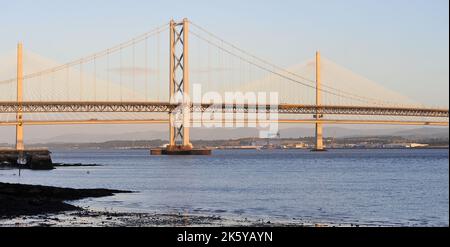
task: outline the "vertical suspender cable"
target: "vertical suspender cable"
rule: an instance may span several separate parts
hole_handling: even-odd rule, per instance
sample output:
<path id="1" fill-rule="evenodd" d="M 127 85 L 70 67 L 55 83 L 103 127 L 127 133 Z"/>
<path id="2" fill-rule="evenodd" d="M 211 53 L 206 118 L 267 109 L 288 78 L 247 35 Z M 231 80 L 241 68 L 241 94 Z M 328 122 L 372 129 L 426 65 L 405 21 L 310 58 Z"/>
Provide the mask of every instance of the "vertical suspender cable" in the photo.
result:
<path id="1" fill-rule="evenodd" d="M 36 87 L 37 99 L 35 100 L 39 101 L 42 101 L 41 96 L 40 80 L 40 76 L 38 76 L 34 79 L 36 80 L 35 82 L 37 86 Z"/>
<path id="2" fill-rule="evenodd" d="M 120 70 L 119 75 L 120 73 L 119 77 L 120 77 L 119 79 L 120 83 L 119 81 L 120 87 L 120 100 L 122 103 L 123 99 L 122 90 L 123 90 L 122 79 L 123 70 L 122 65 L 123 67 L 122 55 L 123 57 L 122 52 L 122 46 L 120 49 Z"/>
<path id="3" fill-rule="evenodd" d="M 207 79 L 206 86 L 205 90 L 209 91 L 211 90 L 209 86 L 212 78 L 211 73 L 211 45 L 208 44 L 208 50 L 207 67 Z M 214 90 L 214 88 L 211 89 Z"/>
<path id="4" fill-rule="evenodd" d="M 148 101 L 148 82 L 149 84 L 148 75 L 148 69 L 149 71 L 148 64 L 148 55 L 149 57 L 148 50 L 148 38 L 146 38 L 145 41 L 145 50 L 144 54 L 145 54 L 144 58 L 145 66 L 145 78 L 144 82 L 145 86 L 145 101 Z"/>
<path id="5" fill-rule="evenodd" d="M 132 101 L 136 101 L 136 97 L 135 78 L 136 80 L 135 75 L 136 71 L 135 70 L 135 48 L 136 42 L 135 44 L 133 40 L 132 55 L 132 80 L 133 86 L 132 84 L 133 91 L 132 95 L 133 99 Z"/>
<path id="6" fill-rule="evenodd" d="M 97 84 L 96 86 L 97 82 L 97 68 L 96 59 L 95 57 L 93 62 L 94 64 L 94 79 L 93 77 L 94 83 L 94 101 L 98 100 L 97 99 Z"/>
<path id="7" fill-rule="evenodd" d="M 55 98 L 53 98 L 54 101 L 58 100 L 56 99 L 56 95 L 55 82 L 55 77 L 54 73 L 51 73 L 51 96 L 49 97 L 55 97 Z"/>
<path id="8" fill-rule="evenodd" d="M 79 89 L 80 87 L 79 98 L 80 103 L 82 100 L 83 84 L 83 65 L 82 60 L 79 65 L 80 67 L 80 84 Z"/>
<path id="9" fill-rule="evenodd" d="M 107 52 L 106 71 L 107 88 L 106 91 L 106 99 L 108 102 L 110 98 L 109 94 L 110 96 L 110 53 L 109 48 Z"/>
<path id="10" fill-rule="evenodd" d="M 69 99 L 70 97 L 69 90 L 70 92 L 69 87 L 69 67 L 66 68 L 66 74 L 65 72 L 66 78 L 66 99 Z"/>
<path id="11" fill-rule="evenodd" d="M 160 40 L 161 36 L 159 32 L 157 35 L 156 49 L 156 55 L 157 53 L 156 60 L 157 72 L 157 77 L 156 82 L 157 80 L 156 87 L 156 100 L 159 101 L 160 99 L 160 84 L 161 74 L 160 67 L 161 69 L 160 62 Z"/>

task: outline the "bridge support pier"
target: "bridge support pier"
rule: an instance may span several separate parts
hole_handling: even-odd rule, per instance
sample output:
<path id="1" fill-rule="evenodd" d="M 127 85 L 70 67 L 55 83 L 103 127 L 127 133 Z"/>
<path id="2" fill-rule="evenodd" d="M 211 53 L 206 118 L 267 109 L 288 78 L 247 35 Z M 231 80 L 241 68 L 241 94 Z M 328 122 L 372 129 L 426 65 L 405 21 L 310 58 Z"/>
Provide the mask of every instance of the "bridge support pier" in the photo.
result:
<path id="1" fill-rule="evenodd" d="M 6 149 L 0 149 L 0 168 L 4 167 L 9 168 L 29 169 L 36 170 L 50 170 L 54 169 L 54 167 L 51 156 L 51 152 L 46 149 L 20 150 Z"/>
<path id="2" fill-rule="evenodd" d="M 320 67 L 321 61 L 320 53 L 318 50 L 316 53 L 316 110 L 317 108 L 316 113 L 314 116 L 315 119 L 318 120 L 322 119 L 323 117 L 322 113 L 318 110 L 321 104 L 321 65 Z M 316 123 L 315 126 L 315 148 L 311 151 L 320 152 L 326 151 L 323 144 L 323 125 L 320 123 Z"/>
<path id="3" fill-rule="evenodd" d="M 18 109 L 16 113 L 16 119 L 17 123 L 16 128 L 16 150 L 20 153 L 22 153 L 24 149 L 23 134 L 23 116 L 22 112 L 23 92 L 23 47 L 22 43 L 19 43 L 17 47 L 17 97 Z M 20 157 L 22 155 L 19 155 L 19 159 Z"/>
<path id="4" fill-rule="evenodd" d="M 315 147 L 312 151 L 318 152 L 325 151 L 326 151 L 323 144 L 323 128 L 322 124 L 320 124 L 316 123 L 315 130 Z"/>

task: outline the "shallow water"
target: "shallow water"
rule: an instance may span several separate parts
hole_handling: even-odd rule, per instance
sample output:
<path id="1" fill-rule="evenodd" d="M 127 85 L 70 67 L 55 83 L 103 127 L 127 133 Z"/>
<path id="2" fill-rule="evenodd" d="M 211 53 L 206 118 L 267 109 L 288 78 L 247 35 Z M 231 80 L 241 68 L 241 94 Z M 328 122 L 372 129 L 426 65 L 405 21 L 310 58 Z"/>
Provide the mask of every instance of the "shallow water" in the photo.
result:
<path id="1" fill-rule="evenodd" d="M 324 153 L 313 153 L 302 150 L 273 150 L 261 151 L 251 150 L 215 151 L 211 157 L 150 156 L 146 150 L 80 151 L 63 151 L 53 150 L 53 158 L 55 162 L 101 164 L 105 166 L 99 167 L 60 168 L 53 171 L 22 171 L 19 178 L 17 170 L 0 170 L 0 182 L 6 182 L 47 185 L 80 188 L 107 188 L 140 191 L 134 194 L 122 194 L 111 197 L 81 200 L 75 204 L 92 208 L 134 212 L 177 212 L 213 215 L 272 218 L 288 220 L 297 219 L 329 223 L 352 223 L 365 225 L 442 226 L 449 226 L 449 175 L 448 150 L 334 150 Z"/>

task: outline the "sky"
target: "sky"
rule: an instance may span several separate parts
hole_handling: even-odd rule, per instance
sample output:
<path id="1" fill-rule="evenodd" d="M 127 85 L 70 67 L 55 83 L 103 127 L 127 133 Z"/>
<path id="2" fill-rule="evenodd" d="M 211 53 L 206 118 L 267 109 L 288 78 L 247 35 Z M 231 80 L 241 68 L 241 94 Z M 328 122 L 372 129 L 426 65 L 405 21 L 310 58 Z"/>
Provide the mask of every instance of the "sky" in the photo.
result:
<path id="1" fill-rule="evenodd" d="M 22 41 L 26 49 L 63 63 L 112 46 L 168 22 L 172 18 L 179 20 L 185 17 L 246 50 L 283 67 L 288 67 L 305 61 L 312 58 L 316 50 L 320 50 L 323 56 L 371 80 L 429 106 L 448 107 L 449 101 L 449 0 L 280 0 L 235 0 L 217 1 L 211 0 L 167 1 L 117 0 L 87 0 L 67 1 L 45 0 L 0 0 L 0 57 L 15 50 L 17 41 Z"/>
<path id="2" fill-rule="evenodd" d="M 177 20 L 186 17 L 254 54 L 286 67 L 303 62 L 314 56 L 315 50 L 320 50 L 322 55 L 384 86 L 428 105 L 437 106 L 448 106 L 449 70 L 449 0 L 323 0 L 313 1 L 289 0 L 253 1 L 229 0 L 225 1 L 201 0 L 185 1 L 97 0 L 61 1 L 51 0 L 1 0 L 0 29 L 0 56 L 15 49 L 17 41 L 23 41 L 26 49 L 53 59 L 62 63 L 114 45 L 167 22 L 172 18 Z"/>

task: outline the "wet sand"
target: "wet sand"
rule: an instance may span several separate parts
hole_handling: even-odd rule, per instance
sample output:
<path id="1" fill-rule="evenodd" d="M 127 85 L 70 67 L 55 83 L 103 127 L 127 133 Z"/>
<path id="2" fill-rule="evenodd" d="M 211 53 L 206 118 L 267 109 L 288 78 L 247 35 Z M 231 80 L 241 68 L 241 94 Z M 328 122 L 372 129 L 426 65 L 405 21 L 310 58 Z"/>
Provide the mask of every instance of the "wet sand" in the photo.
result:
<path id="1" fill-rule="evenodd" d="M 125 213 L 87 210 L 70 211 L 53 214 L 47 214 L 6 218 L 0 218 L 0 227 L 94 227 L 236 227 L 240 226 L 249 227 L 327 227 L 333 225 L 307 223 L 305 222 L 272 222 L 259 219 L 236 218 L 215 216 L 206 216 L 181 214 L 160 214 L 138 213 Z"/>

